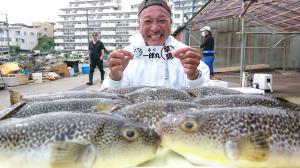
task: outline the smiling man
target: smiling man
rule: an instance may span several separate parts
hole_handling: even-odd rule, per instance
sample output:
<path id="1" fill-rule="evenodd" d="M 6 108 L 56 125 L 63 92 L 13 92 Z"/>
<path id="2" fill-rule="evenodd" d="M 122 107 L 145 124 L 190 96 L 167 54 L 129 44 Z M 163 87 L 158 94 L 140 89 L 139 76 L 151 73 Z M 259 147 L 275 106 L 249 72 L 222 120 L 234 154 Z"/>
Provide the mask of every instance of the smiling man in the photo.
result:
<path id="1" fill-rule="evenodd" d="M 138 13 L 139 23 L 139 33 L 131 37 L 129 40 L 131 44 L 123 49 L 119 49 L 111 53 L 108 60 L 108 65 L 110 72 L 109 77 L 104 80 L 103 87 L 106 88 L 113 88 L 123 86 L 136 86 L 140 85 L 149 86 L 162 86 L 174 88 L 191 87 L 195 87 L 203 85 L 208 85 L 209 81 L 209 68 L 201 61 L 201 57 L 198 50 L 189 47 L 170 36 L 172 20 L 171 17 L 171 10 L 167 3 L 163 0 L 145 0 L 140 4 Z M 154 50 L 158 47 L 160 47 L 167 53 L 167 57 L 153 55 L 149 54 L 149 59 L 135 59 L 133 53 L 138 49 L 135 47 L 140 47 L 138 51 L 142 53 L 142 47 L 149 46 L 148 50 Z"/>

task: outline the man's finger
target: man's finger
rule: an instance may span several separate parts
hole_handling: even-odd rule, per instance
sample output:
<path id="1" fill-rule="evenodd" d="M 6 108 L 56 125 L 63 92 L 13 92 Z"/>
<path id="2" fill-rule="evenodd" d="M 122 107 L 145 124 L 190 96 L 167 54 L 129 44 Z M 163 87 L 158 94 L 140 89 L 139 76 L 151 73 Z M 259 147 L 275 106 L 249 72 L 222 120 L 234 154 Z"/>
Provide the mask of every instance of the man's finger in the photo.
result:
<path id="1" fill-rule="evenodd" d="M 172 54 L 174 57 L 179 57 L 183 54 L 189 51 L 196 52 L 194 53 L 198 53 L 200 52 L 196 49 L 187 47 L 185 48 L 183 48 L 173 51 Z"/>
<path id="2" fill-rule="evenodd" d="M 122 58 L 122 59 L 126 56 L 130 58 L 131 60 L 133 58 L 133 54 L 131 52 L 124 50 L 120 49 L 118 50 L 117 50 L 110 54 L 110 58 Z"/>
<path id="3" fill-rule="evenodd" d="M 110 59 L 108 62 L 108 66 L 111 66 L 109 67 L 117 65 L 122 65 L 123 61 L 123 59 L 111 58 Z"/>
<path id="4" fill-rule="evenodd" d="M 183 64 L 184 69 L 195 70 L 197 70 L 197 67 L 199 66 L 192 64 Z"/>
<path id="5" fill-rule="evenodd" d="M 200 59 L 196 58 L 191 58 L 189 57 L 181 60 L 182 64 L 188 64 L 199 65 L 200 63 Z"/>
<path id="6" fill-rule="evenodd" d="M 109 68 L 111 72 L 123 71 L 123 66 L 121 65 L 116 65 L 114 66 L 113 66 Z"/>

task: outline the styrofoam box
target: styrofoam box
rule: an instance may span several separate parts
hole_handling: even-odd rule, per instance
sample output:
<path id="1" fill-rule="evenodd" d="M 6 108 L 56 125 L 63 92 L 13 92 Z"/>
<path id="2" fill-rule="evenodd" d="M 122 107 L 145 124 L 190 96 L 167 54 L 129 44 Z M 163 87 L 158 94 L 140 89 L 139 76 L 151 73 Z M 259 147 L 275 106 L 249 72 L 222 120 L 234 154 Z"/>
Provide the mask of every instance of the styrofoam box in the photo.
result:
<path id="1" fill-rule="evenodd" d="M 19 85 L 19 81 L 17 77 L 3 77 L 4 82 L 6 86 L 18 86 Z"/>
<path id="2" fill-rule="evenodd" d="M 221 87 L 228 88 L 228 82 L 220 80 L 210 80 L 209 83 L 210 86 L 216 86 Z"/>

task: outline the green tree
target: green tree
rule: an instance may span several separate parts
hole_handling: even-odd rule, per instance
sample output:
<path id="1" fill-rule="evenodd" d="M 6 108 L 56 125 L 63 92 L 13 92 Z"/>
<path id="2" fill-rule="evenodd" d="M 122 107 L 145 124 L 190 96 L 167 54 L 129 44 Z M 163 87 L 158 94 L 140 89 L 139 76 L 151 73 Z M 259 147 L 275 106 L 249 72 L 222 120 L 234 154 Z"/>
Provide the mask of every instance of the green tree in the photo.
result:
<path id="1" fill-rule="evenodd" d="M 20 46 L 16 46 L 12 45 L 14 46 L 9 46 L 9 49 L 13 56 L 14 55 L 15 55 L 19 53 L 20 51 Z"/>
<path id="2" fill-rule="evenodd" d="M 39 40 L 38 44 L 34 49 L 34 50 L 47 51 L 52 51 L 54 47 L 54 39 L 50 37 L 41 37 Z"/>

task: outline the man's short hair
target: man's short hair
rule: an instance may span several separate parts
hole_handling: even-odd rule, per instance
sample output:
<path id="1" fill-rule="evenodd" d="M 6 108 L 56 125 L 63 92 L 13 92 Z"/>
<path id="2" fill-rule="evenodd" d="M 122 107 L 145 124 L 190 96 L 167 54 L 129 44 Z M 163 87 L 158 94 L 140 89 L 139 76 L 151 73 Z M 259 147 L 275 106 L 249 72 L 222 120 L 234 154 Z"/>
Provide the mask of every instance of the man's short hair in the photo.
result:
<path id="1" fill-rule="evenodd" d="M 150 6 L 157 5 L 162 7 L 166 9 L 170 15 L 171 17 L 171 10 L 166 1 L 164 0 L 143 0 L 140 5 L 138 11 L 138 16 L 140 16 L 140 13 L 146 8 Z"/>
<path id="2" fill-rule="evenodd" d="M 97 32 L 93 32 L 92 35 L 98 36 L 98 33 Z"/>

